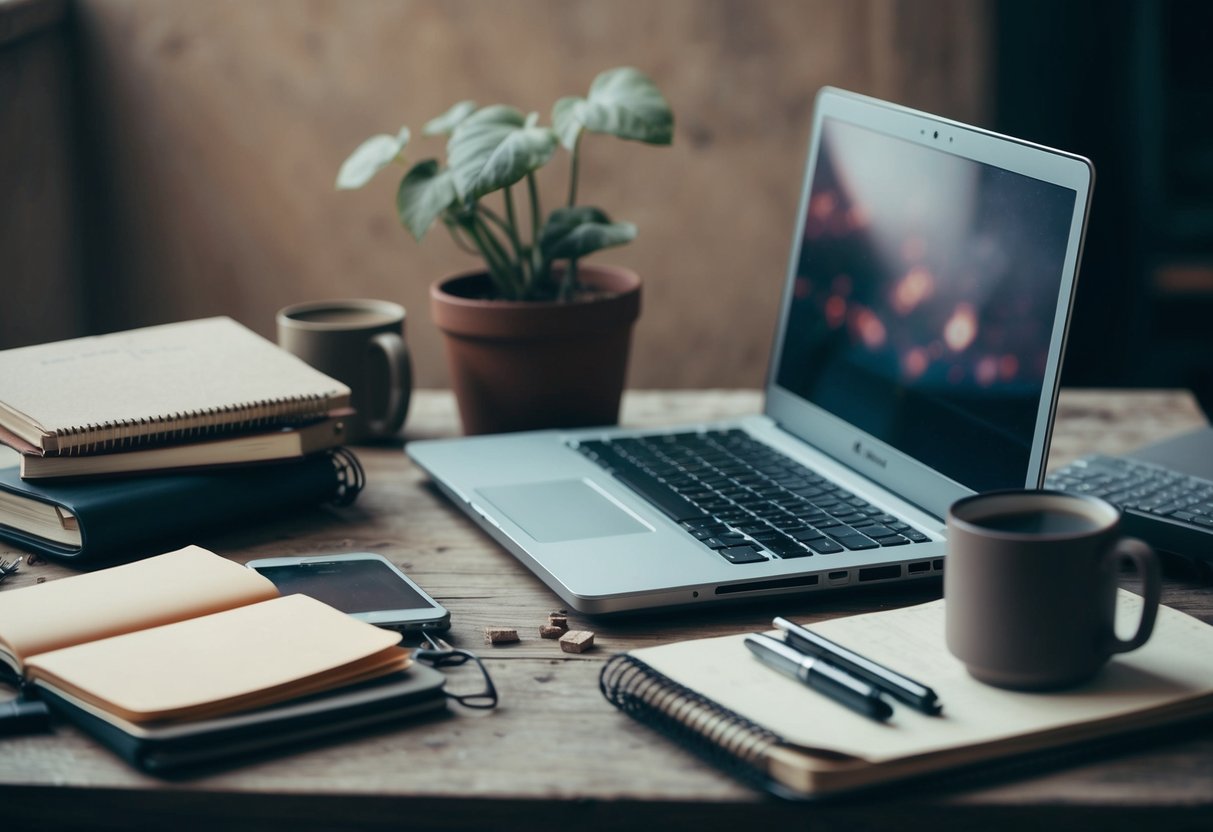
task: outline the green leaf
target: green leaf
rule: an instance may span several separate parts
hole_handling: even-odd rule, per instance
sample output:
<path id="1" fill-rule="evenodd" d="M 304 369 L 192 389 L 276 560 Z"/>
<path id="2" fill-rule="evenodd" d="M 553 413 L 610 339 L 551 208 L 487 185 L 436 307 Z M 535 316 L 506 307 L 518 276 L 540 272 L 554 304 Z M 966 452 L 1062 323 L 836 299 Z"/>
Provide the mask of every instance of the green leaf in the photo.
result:
<path id="1" fill-rule="evenodd" d="M 397 208 L 400 221 L 419 242 L 436 218 L 444 212 L 457 198 L 449 170 L 440 170 L 438 160 L 430 159 L 416 164 L 403 178 L 397 191 Z"/>
<path id="2" fill-rule="evenodd" d="M 583 127 L 583 115 L 587 102 L 582 97 L 571 96 L 559 99 L 553 107 L 552 116 L 553 127 L 562 145 L 571 151 L 575 147 L 577 139 Z"/>
<path id="3" fill-rule="evenodd" d="M 428 136 L 437 135 L 448 135 L 463 121 L 476 110 L 476 103 L 471 100 L 464 100 L 456 104 L 445 113 L 427 122 L 423 129 L 423 134 Z"/>
<path id="4" fill-rule="evenodd" d="M 475 200 L 486 194 L 518 182 L 530 172 L 542 167 L 551 157 L 557 144 L 555 133 L 549 128 L 527 125 L 527 120 L 518 109 L 502 105 L 495 105 L 481 109 L 461 122 L 452 134 L 447 147 L 449 166 L 457 192 L 463 200 Z"/>
<path id="5" fill-rule="evenodd" d="M 548 261 L 564 259 L 578 259 L 600 249 L 626 244 L 636 237 L 637 229 L 633 223 L 613 223 L 601 209 L 592 206 L 562 207 L 552 212 L 540 233 L 539 245 Z"/>
<path id="6" fill-rule="evenodd" d="M 552 119 L 554 128 L 564 146 L 572 150 L 582 129 L 652 144 L 670 144 L 673 136 L 673 114 L 667 102 L 654 83 L 639 70 L 629 67 L 621 67 L 601 73 L 592 83 L 588 98 L 568 97 L 560 99 L 553 108 Z"/>
<path id="7" fill-rule="evenodd" d="M 362 187 L 380 170 L 392 162 L 404 149 L 410 138 L 410 130 L 403 126 L 396 137 L 385 134 L 380 134 L 372 137 L 361 144 L 345 161 L 340 168 L 336 181 L 336 188 L 341 189 L 356 189 Z"/>

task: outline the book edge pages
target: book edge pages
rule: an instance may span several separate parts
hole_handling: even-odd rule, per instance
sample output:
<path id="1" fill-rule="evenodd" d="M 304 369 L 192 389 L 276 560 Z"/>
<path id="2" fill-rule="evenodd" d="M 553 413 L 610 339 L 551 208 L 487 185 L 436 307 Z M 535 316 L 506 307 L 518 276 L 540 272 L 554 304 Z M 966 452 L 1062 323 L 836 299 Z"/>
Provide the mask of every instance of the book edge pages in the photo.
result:
<path id="1" fill-rule="evenodd" d="M 344 421 L 347 415 L 333 415 L 312 424 L 195 442 L 86 455 L 46 455 L 22 454 L 20 461 L 20 478 L 28 480 L 71 479 L 107 475 L 209 468 L 264 462 L 287 461 L 341 445 L 344 441 Z"/>

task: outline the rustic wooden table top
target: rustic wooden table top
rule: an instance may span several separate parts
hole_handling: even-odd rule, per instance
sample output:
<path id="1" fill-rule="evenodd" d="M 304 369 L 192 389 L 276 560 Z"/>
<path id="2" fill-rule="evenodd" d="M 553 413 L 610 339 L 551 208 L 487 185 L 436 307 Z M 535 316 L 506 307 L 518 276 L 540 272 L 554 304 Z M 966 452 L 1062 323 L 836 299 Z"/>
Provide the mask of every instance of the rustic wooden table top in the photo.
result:
<path id="1" fill-rule="evenodd" d="M 502 695 L 501 707 L 490 714 L 453 709 L 452 715 L 404 725 L 241 766 L 177 780 L 157 780 L 134 771 L 72 729 L 0 741 L 0 829 L 64 828 L 395 829 L 502 828 L 587 830 L 639 823 L 708 829 L 770 827 L 943 829 L 961 826 L 1066 828 L 1088 823 L 1107 829 L 1179 826 L 1213 828 L 1213 734 L 1207 728 L 1139 748 L 963 787 L 936 786 L 827 805 L 787 804 L 755 793 L 614 710 L 597 691 L 597 674 L 604 660 L 617 651 L 662 642 L 764 628 L 774 613 L 820 619 L 924 601 L 937 596 L 940 584 L 884 587 L 626 620 L 585 620 L 573 614 L 571 625 L 597 632 L 597 650 L 581 655 L 562 654 L 554 641 L 538 639 L 537 628 L 560 600 L 454 508 L 407 462 L 398 443 L 360 449 L 369 485 L 354 507 L 323 510 L 197 541 L 240 562 L 256 557 L 368 550 L 387 555 L 452 611 L 451 641 L 485 655 Z M 1051 465 L 1091 451 L 1118 452 L 1205 424 L 1192 397 L 1175 391 L 1065 391 L 1059 410 Z M 622 420 L 632 425 L 666 424 L 758 412 L 762 399 L 755 391 L 629 392 Z M 458 429 L 452 400 L 446 392 L 424 391 L 415 396 L 405 435 L 410 438 L 451 435 Z M 1181 570 L 1167 579 L 1164 601 L 1213 623 L 1213 588 Z M 71 574 L 56 563 L 30 565 L 1 589 Z M 483 645 L 483 626 L 518 627 L 523 642 L 502 648 Z"/>

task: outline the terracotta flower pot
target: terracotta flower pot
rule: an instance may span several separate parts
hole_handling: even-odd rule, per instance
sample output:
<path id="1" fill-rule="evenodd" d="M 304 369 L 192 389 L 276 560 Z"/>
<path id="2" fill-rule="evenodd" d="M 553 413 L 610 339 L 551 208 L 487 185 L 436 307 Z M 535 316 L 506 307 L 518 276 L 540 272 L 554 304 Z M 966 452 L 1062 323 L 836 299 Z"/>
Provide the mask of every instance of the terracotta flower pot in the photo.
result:
<path id="1" fill-rule="evenodd" d="M 485 272 L 454 275 L 431 285 L 431 316 L 444 334 L 451 376 L 465 433 L 480 434 L 543 428 L 574 427 L 616 424 L 629 354 L 631 328 L 640 311 L 640 277 L 623 268 L 582 265 L 578 277 L 591 294 L 568 303 L 486 300 L 491 285 Z"/>

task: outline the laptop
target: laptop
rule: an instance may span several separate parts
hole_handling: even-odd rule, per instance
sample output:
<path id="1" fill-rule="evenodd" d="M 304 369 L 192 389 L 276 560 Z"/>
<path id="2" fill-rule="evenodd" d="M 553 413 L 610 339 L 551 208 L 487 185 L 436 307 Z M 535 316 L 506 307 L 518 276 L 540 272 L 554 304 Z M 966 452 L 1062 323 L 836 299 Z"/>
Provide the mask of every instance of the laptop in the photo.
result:
<path id="1" fill-rule="evenodd" d="M 946 509 L 958 498 L 983 490 L 1041 485 L 1093 178 L 1089 160 L 860 95 L 825 87 L 816 98 L 808 156 L 761 413 L 724 423 L 678 426 L 659 431 L 612 428 L 544 431 L 410 442 L 406 452 L 457 505 L 546 583 L 569 606 L 588 615 L 651 610 L 935 577 L 944 569 Z"/>

